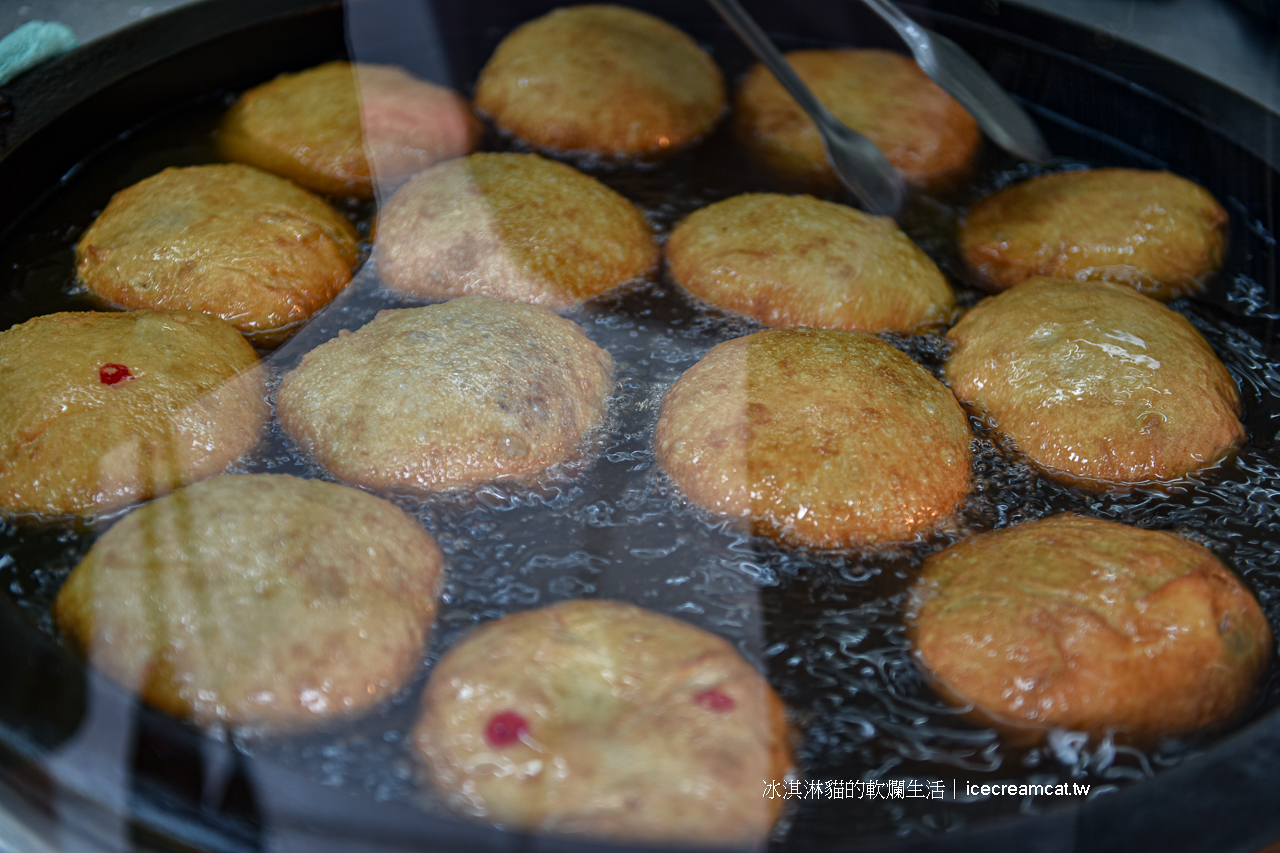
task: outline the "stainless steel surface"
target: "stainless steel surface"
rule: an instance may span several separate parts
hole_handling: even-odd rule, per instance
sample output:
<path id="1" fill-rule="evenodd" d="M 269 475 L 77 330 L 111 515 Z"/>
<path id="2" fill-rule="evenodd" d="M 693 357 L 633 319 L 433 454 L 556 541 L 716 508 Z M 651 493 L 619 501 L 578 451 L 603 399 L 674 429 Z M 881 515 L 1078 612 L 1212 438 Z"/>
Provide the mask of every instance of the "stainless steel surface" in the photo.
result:
<path id="1" fill-rule="evenodd" d="M 1280 114 L 1280 31 L 1228 0 L 1013 0 L 1009 5 L 1024 6 L 1095 29 L 1099 45 L 1126 41 L 1213 79 L 1275 112 Z"/>
<path id="2" fill-rule="evenodd" d="M 709 2 L 762 63 L 768 68 L 816 125 L 830 161 L 838 177 L 869 211 L 880 215 L 894 217 L 899 212 L 905 196 L 905 182 L 898 171 L 869 139 L 839 122 L 816 97 L 766 35 L 736 0 L 709 0 Z"/>
<path id="3" fill-rule="evenodd" d="M 1003 149 L 1023 159 L 1042 164 L 1050 159 L 1051 153 L 1038 129 L 1026 113 L 990 76 L 981 66 L 952 41 L 918 24 L 888 0 L 862 0 L 865 4 L 890 25 L 902 39 L 923 71 L 967 110 L 990 139 Z"/>

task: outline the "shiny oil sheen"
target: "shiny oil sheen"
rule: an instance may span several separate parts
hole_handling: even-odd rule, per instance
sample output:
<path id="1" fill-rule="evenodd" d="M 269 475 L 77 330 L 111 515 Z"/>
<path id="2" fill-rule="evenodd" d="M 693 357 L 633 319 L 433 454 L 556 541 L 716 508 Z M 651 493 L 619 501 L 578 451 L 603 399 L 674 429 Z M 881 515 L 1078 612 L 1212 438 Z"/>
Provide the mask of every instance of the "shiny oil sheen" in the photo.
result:
<path id="1" fill-rule="evenodd" d="M 449 563 L 430 651 L 416 680 L 400 696 L 365 717 L 334 723 L 319 734 L 270 742 L 245 731 L 233 735 L 238 748 L 291 765 L 322 784 L 346 788 L 357 796 L 438 806 L 420 784 L 409 740 L 421 689 L 437 657 L 473 625 L 513 612 L 577 597 L 617 598 L 673 615 L 726 637 L 767 675 L 787 704 L 802 741 L 797 760 L 809 780 L 914 780 L 944 784 L 946 799 L 798 800 L 780 830 L 797 846 L 824 835 L 824 824 L 855 825 L 867 836 L 948 833 L 995 817 L 1053 809 L 1061 800 L 965 796 L 965 783 L 1082 781 L 1098 792 L 1137 782 L 1185 761 L 1212 744 L 1212 735 L 1144 750 L 1062 734 L 1033 749 L 1002 744 L 994 731 L 972 728 L 927 687 L 908 650 L 902 616 L 909 586 L 923 558 L 966 535 L 1066 510 L 1179 533 L 1208 546 L 1239 573 L 1259 598 L 1274 628 L 1280 624 L 1280 453 L 1274 418 L 1280 415 L 1280 373 L 1271 363 L 1271 344 L 1253 337 L 1269 323 L 1250 264 L 1250 242 L 1272 239 L 1257 229 L 1238 228 L 1210 300 L 1173 303 L 1201 330 L 1241 386 L 1250 438 L 1243 451 L 1203 478 L 1171 489 L 1090 494 L 1049 482 L 999 449 L 985 426 L 975 421 L 974 491 L 951 528 L 910 545 L 875 551 L 815 553 L 780 548 L 686 506 L 654 464 L 651 437 L 662 393 L 712 346 L 760 327 L 696 304 L 664 277 L 633 283 L 566 314 L 617 361 L 617 381 L 605 429 L 593 439 L 585 460 L 554 469 L 531 484 L 500 483 L 426 497 L 393 496 L 437 538 Z M 0 252 L 9 287 L 0 322 L 6 327 L 36 314 L 91 307 L 72 281 L 72 246 L 113 192 L 165 167 L 214 161 L 211 132 L 228 99 L 219 95 L 178 109 L 123 137 L 69 175 Z M 741 158 L 723 128 L 702 146 L 661 164 L 634 169 L 578 163 L 642 207 L 662 239 L 691 210 L 746 190 L 785 189 Z M 63 579 L 113 517 L 91 525 L 0 523 L 0 583 L 40 630 L 54 632 L 48 608 Z M 974 197 L 1034 173 L 999 154 L 986 154 L 972 182 L 947 198 L 917 197 L 907 210 L 903 226 L 954 282 L 963 305 L 977 302 L 954 249 L 954 218 Z M 366 323 L 381 309 L 422 304 L 388 296 L 368 263 L 344 293 L 268 359 L 275 381 L 322 341 Z M 237 470 L 323 476 L 275 430 Z M 1134 151 L 1095 140 L 1079 148 L 1074 130 L 1047 127 L 1054 151 L 1088 150 L 1099 165 L 1133 165 Z M 884 337 L 936 374 L 947 349 L 941 336 Z M 1272 666 L 1256 714 L 1280 705 L 1280 683 Z M 372 207 L 357 202 L 343 208 L 366 236 Z M 491 134 L 483 147 L 504 151 L 510 144 Z"/>

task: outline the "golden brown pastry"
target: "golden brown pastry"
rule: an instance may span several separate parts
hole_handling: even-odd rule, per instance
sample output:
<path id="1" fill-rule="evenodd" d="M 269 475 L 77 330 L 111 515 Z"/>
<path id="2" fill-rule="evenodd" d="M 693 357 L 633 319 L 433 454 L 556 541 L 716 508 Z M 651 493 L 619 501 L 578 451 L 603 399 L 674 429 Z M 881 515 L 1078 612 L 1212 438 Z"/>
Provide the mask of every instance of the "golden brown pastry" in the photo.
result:
<path id="1" fill-rule="evenodd" d="M 217 473 L 254 446 L 267 414 L 264 383 L 253 348 L 227 323 L 200 313 L 139 311 L 124 313 L 61 313 L 34 318 L 0 335 L 0 512 L 49 516 L 93 514 L 161 495 L 179 486 Z"/>
<path id="2" fill-rule="evenodd" d="M 417 79 L 397 66 L 333 62 L 300 72 L 284 74 L 241 95 L 226 114 L 216 135 L 219 152 L 224 159 L 246 163 L 289 178 L 305 187 L 325 194 L 372 198 L 375 183 L 383 186 L 429 167 L 439 161 L 467 154 L 477 146 L 483 128 L 465 100 L 453 90 Z"/>
<path id="3" fill-rule="evenodd" d="M 1188 180 L 1166 172 L 1125 169 L 1096 169 L 1044 175 L 1009 187 L 983 199 L 971 209 L 961 225 L 959 238 L 965 262 L 989 285 L 1002 291 L 1036 275 L 1080 281 L 1101 280 L 1123 283 L 1157 299 L 1170 300 L 1199 289 L 1206 278 L 1222 264 L 1228 215 L 1209 192 Z"/>
<path id="4" fill-rule="evenodd" d="M 884 50 L 795 50 L 784 55 L 816 96 L 841 122 L 870 139 L 911 185 L 927 189 L 943 189 L 969 173 L 982 139 L 975 120 L 956 101 L 930 80 L 910 58 Z M 754 66 L 736 95 L 736 135 L 769 166 L 814 188 L 829 189 L 839 186 L 815 125 L 764 66 Z"/>
<path id="5" fill-rule="evenodd" d="M 676 281 L 689 292 L 715 306 L 746 315 L 773 326 L 806 326 L 870 332 L 892 331 L 910 334 L 935 329 L 948 323 L 955 311 L 955 298 L 949 284 L 931 260 L 889 218 L 872 216 L 852 208 L 806 196 L 746 193 L 695 211 L 673 230 L 666 247 L 669 268 Z"/>
<path id="6" fill-rule="evenodd" d="M 417 176 L 397 192 L 382 211 L 378 221 L 378 257 L 382 279 L 390 289 L 416 297 L 443 298 L 472 294 L 562 308 L 577 304 L 647 273 L 657 264 L 659 253 L 647 220 L 635 205 L 597 180 L 563 164 L 530 154 L 480 153 L 434 167 Z"/>
<path id="7" fill-rule="evenodd" d="M 929 558 L 913 592 L 907 626 L 919 663 L 938 680 L 942 695 L 958 705 L 972 705 L 978 721 L 1027 733 L 1057 727 L 1099 734 L 1118 731 L 1138 741 L 1192 732 L 1224 724 L 1249 707 L 1271 655 L 1271 630 L 1257 600 L 1207 549 L 1171 533 L 1149 531 L 1103 520 L 1064 515 L 976 536 Z"/>
<path id="8" fill-rule="evenodd" d="M 944 371 L 955 395 L 1011 439 L 1018 450 L 1053 479 L 1092 490 L 1178 480 L 1219 463 L 1245 440 L 1239 393 L 1234 380 L 1203 338 L 1185 317 L 1123 285 L 1036 278 L 978 304 L 947 335 L 955 344 Z"/>
<path id="9" fill-rule="evenodd" d="M 789 543 L 818 548 L 843 548 L 902 542 L 935 530 L 953 515 L 970 490 L 972 436 L 964 413 L 948 390 L 922 367 L 881 340 L 852 332 L 779 328 L 718 344 L 665 394 L 655 436 L 657 462 L 689 500 L 717 514 L 749 522 L 755 532 Z"/>
<path id="10" fill-rule="evenodd" d="M 761 780 L 783 779 L 792 764 L 783 704 L 765 681 L 727 641 L 676 619 L 614 601 L 568 601 L 505 617 L 477 628 L 446 653 L 430 677 L 415 735 L 416 747 L 437 789 L 457 810 L 515 829 L 633 842 L 745 848 L 765 842 L 783 801 L 760 797 Z"/>
<path id="11" fill-rule="evenodd" d="M 304 728 L 372 707 L 395 692 L 419 666 L 426 632 L 431 624 L 442 557 L 432 538 L 411 518 L 391 503 L 347 486 L 280 475 L 233 475 L 206 480 L 131 512 L 100 538 L 66 581 L 54 605 L 57 624 L 96 667 L 161 710 L 205 725 L 228 724 L 283 730 Z"/>
<path id="12" fill-rule="evenodd" d="M 613 5 L 586 5 L 557 9 L 518 28 L 503 40 L 481 73 L 476 87 L 476 107 L 493 117 L 498 126 L 539 147 L 560 151 L 587 152 L 627 158 L 661 156 L 692 143 L 710 131 L 726 108 L 723 76 L 713 60 L 685 33 L 646 13 Z"/>
<path id="13" fill-rule="evenodd" d="M 339 478 L 371 488 L 440 489 L 532 474 L 578 455 L 586 435 L 601 424 L 613 383 L 613 358 L 589 340 L 575 324 L 544 308 L 477 297 L 465 297 L 423 308 L 383 311 L 367 326 L 316 347 L 283 380 L 277 394 L 277 413 L 284 430 L 310 455 Z"/>
<path id="14" fill-rule="evenodd" d="M 113 305 L 126 308 L 184 309 L 204 312 L 227 320 L 259 346 L 275 346 L 346 286 L 356 261 L 357 232 L 347 220 L 319 198 L 284 179 L 245 165 L 226 164 L 168 169 L 117 193 L 76 245 L 77 277 L 82 286 Z"/>

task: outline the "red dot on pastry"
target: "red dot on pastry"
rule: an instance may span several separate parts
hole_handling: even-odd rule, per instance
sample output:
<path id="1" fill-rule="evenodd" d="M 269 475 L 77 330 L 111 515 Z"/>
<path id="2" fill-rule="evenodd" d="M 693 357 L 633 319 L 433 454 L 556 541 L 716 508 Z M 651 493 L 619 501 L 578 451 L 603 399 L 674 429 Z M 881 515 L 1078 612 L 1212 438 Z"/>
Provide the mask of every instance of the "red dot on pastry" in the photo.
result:
<path id="1" fill-rule="evenodd" d="M 115 363 L 103 364 L 99 371 L 100 380 L 103 384 L 110 385 L 114 385 L 124 380 L 135 378 L 127 366 Z"/>
<path id="2" fill-rule="evenodd" d="M 497 747 L 509 745 L 518 741 L 521 735 L 528 731 L 528 724 L 524 717 L 514 711 L 503 711 L 493 716 L 490 720 L 485 731 L 486 738 L 491 745 Z"/>
<path id="3" fill-rule="evenodd" d="M 710 689 L 697 694 L 693 698 L 696 703 L 710 710 L 720 712 L 726 712 L 734 708 L 736 704 L 735 699 L 715 689 Z"/>

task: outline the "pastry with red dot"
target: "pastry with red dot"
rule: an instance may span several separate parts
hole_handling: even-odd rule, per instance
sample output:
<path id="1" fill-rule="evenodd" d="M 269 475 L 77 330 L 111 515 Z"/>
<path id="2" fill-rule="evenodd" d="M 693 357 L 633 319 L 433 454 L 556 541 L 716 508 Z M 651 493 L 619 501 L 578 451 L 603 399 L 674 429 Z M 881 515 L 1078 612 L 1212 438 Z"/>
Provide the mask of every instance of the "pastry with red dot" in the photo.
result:
<path id="1" fill-rule="evenodd" d="M 472 294 L 557 308 L 568 308 L 652 271 L 660 256 L 650 224 L 638 207 L 603 183 L 564 164 L 531 154 L 480 153 L 439 165 L 416 176 L 394 195 L 379 214 L 377 245 L 379 271 L 387 288 L 413 297 L 443 299 Z"/>
<path id="2" fill-rule="evenodd" d="M 760 797 L 761 780 L 784 779 L 793 764 L 783 704 L 766 681 L 727 641 L 684 622 L 620 602 L 578 600 L 508 616 L 473 629 L 442 657 L 428 682 L 414 743 L 435 787 L 454 809 L 507 828 L 633 843 L 749 848 L 765 842 L 777 817 L 782 800 Z"/>
<path id="3" fill-rule="evenodd" d="M 243 164 L 223 164 L 167 169 L 117 193 L 76 245 L 77 281 L 109 305 L 126 309 L 193 310 L 218 316 L 232 324 L 258 346 L 276 346 L 348 284 L 357 259 L 358 234 L 349 221 L 320 198 L 285 179 Z"/>
<path id="4" fill-rule="evenodd" d="M 1272 631 L 1257 601 L 1240 580 L 1206 548 L 1168 532 L 1151 531 L 1099 519 L 1062 515 L 972 537 L 928 558 L 913 592 L 906 622 L 916 657 L 944 696 L 956 705 L 972 707 L 976 722 L 1039 738 L 1052 726 L 1143 741 L 1209 729 L 1230 722 L 1251 706 L 1272 655 Z"/>
<path id="5" fill-rule="evenodd" d="M 1076 282 L 1038 277 L 978 304 L 947 333 L 954 345 L 943 370 L 957 398 L 990 423 L 1020 453 L 1052 479 L 1092 491 L 1178 481 L 1221 463 L 1247 438 L 1240 420 L 1241 400 L 1234 378 L 1187 318 L 1125 285 L 1098 281 Z"/>
<path id="6" fill-rule="evenodd" d="M 558 9 L 519 27 L 504 39 L 480 74 L 476 89 L 476 105 L 505 130 L 540 148 L 569 152 L 586 152 L 628 159 L 665 155 L 688 145 L 708 133 L 724 113 L 726 101 L 722 74 L 712 59 L 684 32 L 647 13 L 614 5 L 585 5 Z"/>
<path id="7" fill-rule="evenodd" d="M 873 546 L 908 541 L 935 531 L 951 519 L 969 493 L 972 455 L 969 421 L 951 393 L 924 368 L 884 341 L 860 333 L 813 329 L 774 329 L 720 343 L 681 377 L 663 398 L 654 439 L 658 463 L 688 500 L 718 515 L 749 524 L 754 532 L 791 545 L 826 549 Z"/>
<path id="8" fill-rule="evenodd" d="M 382 312 L 366 326 L 316 347 L 281 382 L 276 399 L 280 424 L 301 448 L 341 479 L 370 488 L 425 491 L 471 485 L 496 479 L 528 476 L 580 455 L 587 435 L 601 424 L 613 385 L 613 358 L 589 339 L 576 324 L 545 308 L 478 297 L 462 297 L 443 304 Z"/>
<path id="9" fill-rule="evenodd" d="M 1191 181 L 1167 172 L 1113 168 L 1075 171 L 1045 175 L 1007 187 L 975 203 L 960 225 L 959 240 L 965 262 L 990 288 L 1003 291 L 1037 275 L 1081 282 L 1097 280 L 1126 284 L 1154 298 L 1166 301 L 1197 291 L 1223 261 L 1228 215 L 1211 193 Z"/>
<path id="10" fill-rule="evenodd" d="M 229 725 L 280 731 L 305 729 L 373 707 L 399 689 L 418 668 L 432 618 L 443 557 L 431 536 L 412 518 L 391 503 L 352 487 L 283 475 L 227 475 L 186 487 L 128 514 L 97 540 L 60 590 L 53 610 L 58 627 L 93 665 L 155 707 L 204 726 Z"/>
<path id="11" fill-rule="evenodd" d="M 123 313 L 62 313 L 37 317 L 0 335 L 0 513 L 47 516 L 92 515 L 161 495 L 181 485 L 217 474 L 255 445 L 267 414 L 264 383 L 254 350 L 234 328 L 219 319 L 190 311 L 142 311 Z"/>
<path id="12" fill-rule="evenodd" d="M 452 90 L 416 78 L 397 66 L 332 62 L 300 72 L 284 74 L 241 95 L 226 114 L 216 136 L 220 155 L 225 159 L 244 163 L 290 178 L 305 187 L 325 194 L 372 198 L 375 186 L 386 186 L 444 160 L 470 153 L 477 145 L 483 128 L 465 100 Z"/>

